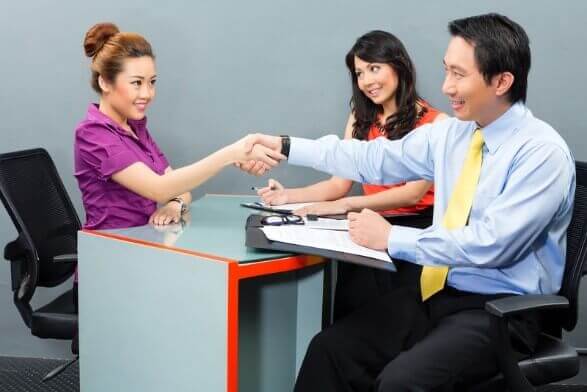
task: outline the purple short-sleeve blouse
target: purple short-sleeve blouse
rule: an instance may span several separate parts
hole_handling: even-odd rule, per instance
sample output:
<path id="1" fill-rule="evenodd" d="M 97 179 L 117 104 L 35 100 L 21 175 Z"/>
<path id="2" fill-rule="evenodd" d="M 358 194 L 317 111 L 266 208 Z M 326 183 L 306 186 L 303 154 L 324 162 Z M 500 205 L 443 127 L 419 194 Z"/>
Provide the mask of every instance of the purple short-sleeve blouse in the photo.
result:
<path id="1" fill-rule="evenodd" d="M 84 228 L 91 229 L 124 228 L 147 224 L 150 216 L 157 208 L 156 202 L 143 197 L 114 182 L 110 177 L 115 173 L 137 162 L 142 162 L 159 175 L 163 174 L 169 165 L 167 160 L 150 135 L 146 127 L 146 118 L 136 121 L 128 120 L 128 123 L 137 136 L 138 140 L 129 135 L 126 131 L 110 118 L 98 110 L 98 106 L 90 103 L 85 119 L 76 126 L 74 147 L 75 173 L 81 192 L 86 215 Z"/>

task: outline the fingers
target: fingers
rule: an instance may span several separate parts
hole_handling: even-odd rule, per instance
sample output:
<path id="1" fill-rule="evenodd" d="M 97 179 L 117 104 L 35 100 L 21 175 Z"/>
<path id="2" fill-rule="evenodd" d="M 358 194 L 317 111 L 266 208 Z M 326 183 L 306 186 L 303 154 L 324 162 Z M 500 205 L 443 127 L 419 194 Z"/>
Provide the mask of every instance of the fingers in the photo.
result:
<path id="1" fill-rule="evenodd" d="M 270 178 L 272 179 L 269 179 L 268 184 L 269 188 L 273 189 L 274 190 L 283 190 L 284 188 L 284 186 L 280 183 L 274 179 Z"/>
<path id="2" fill-rule="evenodd" d="M 149 220 L 150 225 L 151 224 L 158 225 L 167 225 L 173 223 L 178 223 L 179 221 L 179 216 L 176 216 L 165 213 L 154 213 Z"/>
<path id="3" fill-rule="evenodd" d="M 235 166 L 239 168 L 243 171 L 249 174 L 253 175 L 260 176 L 266 173 L 270 168 L 263 162 L 261 161 L 251 160 L 248 161 L 240 162 L 235 163 Z"/>
<path id="4" fill-rule="evenodd" d="M 262 201 L 267 204 L 272 205 L 278 204 L 276 202 L 276 201 L 278 197 L 277 193 L 274 191 L 269 190 L 261 196 Z"/>
<path id="5" fill-rule="evenodd" d="M 254 159 L 263 162 L 271 167 L 274 167 L 278 165 L 280 160 L 285 159 L 281 154 L 274 151 L 262 145 L 256 145 L 250 155 Z"/>
<path id="6" fill-rule="evenodd" d="M 284 191 L 268 191 L 261 196 L 262 201 L 267 204 L 272 205 L 281 205 L 287 203 L 287 197 L 284 193 Z"/>
<path id="7" fill-rule="evenodd" d="M 246 172 L 250 172 L 251 169 L 255 166 L 256 162 L 257 161 L 251 160 L 249 161 L 241 162 L 237 162 L 239 166 L 236 167 L 238 167 L 242 170 Z"/>

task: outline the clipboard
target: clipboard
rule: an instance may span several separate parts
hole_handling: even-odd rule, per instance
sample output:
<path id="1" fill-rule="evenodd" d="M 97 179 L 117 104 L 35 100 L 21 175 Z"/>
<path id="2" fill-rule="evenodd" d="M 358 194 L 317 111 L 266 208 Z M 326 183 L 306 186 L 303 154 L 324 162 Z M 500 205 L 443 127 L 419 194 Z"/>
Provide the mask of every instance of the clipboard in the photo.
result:
<path id="1" fill-rule="evenodd" d="M 277 214 L 290 215 L 293 213 L 289 210 L 288 210 L 265 206 L 262 204 L 258 202 L 247 202 L 239 204 L 243 207 L 244 207 L 257 210 L 274 213 Z"/>
<path id="2" fill-rule="evenodd" d="M 372 258 L 325 249 L 304 246 L 276 241 L 268 240 L 262 230 L 261 219 L 265 216 L 258 214 L 251 214 L 247 219 L 245 227 L 246 232 L 245 241 L 245 245 L 252 248 L 295 253 L 310 255 L 314 255 L 337 260 L 389 271 L 396 271 L 396 268 L 392 261 L 387 262 Z"/>
<path id="3" fill-rule="evenodd" d="M 293 213 L 291 210 L 281 209 L 277 206 L 277 207 L 270 206 L 266 206 L 258 202 L 246 202 L 244 203 L 240 203 L 240 206 L 248 208 L 276 214 L 288 215 L 292 215 Z M 328 214 L 322 215 L 308 214 L 309 219 L 325 218 L 336 219 L 345 219 L 347 218 L 346 214 Z"/>

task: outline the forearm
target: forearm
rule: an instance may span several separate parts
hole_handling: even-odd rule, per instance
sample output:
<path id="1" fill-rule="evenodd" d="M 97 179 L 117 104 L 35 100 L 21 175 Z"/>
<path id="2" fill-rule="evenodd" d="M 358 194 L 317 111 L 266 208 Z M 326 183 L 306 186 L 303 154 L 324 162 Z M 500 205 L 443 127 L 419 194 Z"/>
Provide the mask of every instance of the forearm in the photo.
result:
<path id="1" fill-rule="evenodd" d="M 432 186 L 430 182 L 424 181 L 418 181 L 418 184 L 409 184 L 389 189 L 384 191 L 369 195 L 347 197 L 340 200 L 348 206 L 349 211 L 359 211 L 365 208 L 377 211 L 382 211 L 406 207 L 411 207 L 417 204 L 430 188 Z"/>
<path id="2" fill-rule="evenodd" d="M 192 197 L 191 192 L 186 192 L 182 194 L 181 194 L 175 197 L 179 198 L 183 201 L 184 205 L 188 205 L 191 204 L 192 200 Z M 169 166 L 165 171 L 165 175 L 173 170 L 173 168 Z"/>
<path id="3" fill-rule="evenodd" d="M 146 198 L 157 202 L 163 204 L 175 197 L 189 193 L 189 191 L 198 186 L 216 174 L 224 168 L 234 162 L 234 155 L 230 145 L 211 154 L 205 158 L 193 164 L 174 170 L 169 170 L 165 174 L 161 175 L 156 174 L 142 163 L 136 163 L 117 173 L 112 176 L 113 180 L 134 192 Z M 191 200 L 191 196 L 187 195 L 185 196 Z"/>
<path id="4" fill-rule="evenodd" d="M 189 191 L 197 187 L 218 173 L 225 167 L 233 163 L 232 155 L 228 146 L 213 153 L 201 160 L 193 164 L 176 169 L 159 177 L 158 183 L 153 190 L 156 196 L 160 200 L 168 200 L 179 195 L 185 195 L 191 202 L 191 195 Z"/>
<path id="5" fill-rule="evenodd" d="M 421 159 L 432 155 L 427 152 L 431 149 L 428 142 L 428 133 L 426 128 L 407 135 L 404 139 L 391 141 L 381 138 L 368 142 L 353 139 L 341 141 L 336 137 L 332 135 L 313 140 L 292 137 L 288 162 L 293 165 L 306 166 L 344 178 L 363 183 L 376 184 L 385 184 L 433 178 L 433 162 L 429 159 Z"/>

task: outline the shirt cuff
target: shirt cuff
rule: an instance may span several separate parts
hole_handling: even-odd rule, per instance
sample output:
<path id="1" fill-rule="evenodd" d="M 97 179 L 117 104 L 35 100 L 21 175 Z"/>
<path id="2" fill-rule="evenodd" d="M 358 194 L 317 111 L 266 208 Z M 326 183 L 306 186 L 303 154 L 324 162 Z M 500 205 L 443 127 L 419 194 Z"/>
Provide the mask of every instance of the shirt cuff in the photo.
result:
<path id="1" fill-rule="evenodd" d="M 319 144 L 317 141 L 309 139 L 294 137 L 290 137 L 290 150 L 287 163 L 299 166 L 315 167 L 320 156 L 319 151 L 320 151 Z"/>
<path id="2" fill-rule="evenodd" d="M 417 247 L 416 243 L 419 236 L 422 231 L 422 229 L 394 225 L 391 230 L 388 240 L 388 252 L 392 259 L 395 258 L 412 262 L 416 262 Z"/>

